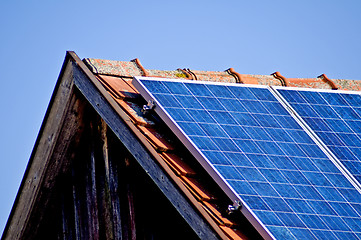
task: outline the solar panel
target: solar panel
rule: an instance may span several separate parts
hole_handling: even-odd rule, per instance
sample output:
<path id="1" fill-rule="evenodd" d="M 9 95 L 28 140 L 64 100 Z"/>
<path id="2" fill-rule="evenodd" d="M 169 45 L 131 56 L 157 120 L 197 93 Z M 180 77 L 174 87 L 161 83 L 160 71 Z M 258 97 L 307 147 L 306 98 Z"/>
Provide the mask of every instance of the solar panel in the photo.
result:
<path id="1" fill-rule="evenodd" d="M 361 96 L 357 93 L 349 93 L 338 91 L 329 92 L 324 91 L 292 90 L 278 89 L 282 95 L 298 113 L 302 118 L 312 129 L 342 163 L 346 168 L 357 180 L 361 185 Z"/>
<path id="2" fill-rule="evenodd" d="M 258 86 L 253 87 L 236 84 L 223 84 L 143 78 L 137 78 L 133 83 L 146 100 L 154 100 L 156 104 L 155 110 L 232 200 L 239 200 L 242 204 L 241 210 L 264 238 L 289 239 L 361 239 L 361 195 L 349 181 L 283 106 L 266 87 Z"/>

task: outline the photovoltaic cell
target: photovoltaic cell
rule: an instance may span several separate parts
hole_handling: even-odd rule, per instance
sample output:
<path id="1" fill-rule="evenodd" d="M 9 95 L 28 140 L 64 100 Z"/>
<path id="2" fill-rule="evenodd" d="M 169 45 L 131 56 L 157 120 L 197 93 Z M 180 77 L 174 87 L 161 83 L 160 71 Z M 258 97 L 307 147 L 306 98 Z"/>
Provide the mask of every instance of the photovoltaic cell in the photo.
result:
<path id="1" fill-rule="evenodd" d="M 357 180 L 361 184 L 361 98 L 360 94 L 339 92 L 324 92 L 278 89 L 283 96 L 334 154 Z"/>
<path id="2" fill-rule="evenodd" d="M 170 126 L 180 138 L 200 153 L 198 160 L 204 165 L 210 166 L 210 174 L 217 174 L 231 191 L 230 197 L 236 196 L 256 218 L 259 224 L 277 239 L 346 239 L 361 239 L 361 199 L 360 194 L 278 101 L 266 87 L 248 87 L 237 85 L 196 83 L 185 81 L 155 80 L 140 78 L 133 83 L 147 100 L 155 100 L 157 104 L 156 110 Z M 223 189 L 228 193 L 228 189 Z"/>

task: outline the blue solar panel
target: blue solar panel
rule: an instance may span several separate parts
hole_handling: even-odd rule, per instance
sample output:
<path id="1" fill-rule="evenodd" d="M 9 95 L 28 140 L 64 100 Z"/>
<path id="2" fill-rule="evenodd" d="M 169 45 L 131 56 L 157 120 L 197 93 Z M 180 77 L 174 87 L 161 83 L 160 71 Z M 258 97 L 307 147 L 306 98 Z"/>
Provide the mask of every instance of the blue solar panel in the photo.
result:
<path id="1" fill-rule="evenodd" d="M 312 129 L 357 180 L 361 184 L 361 97 L 359 94 L 339 92 L 322 92 L 279 89 L 279 91 L 282 95 L 299 114 Z"/>
<path id="2" fill-rule="evenodd" d="M 200 152 L 196 157 L 213 177 L 214 172 L 225 184 L 220 184 L 231 198 L 236 197 L 244 203 L 243 209 L 249 210 L 258 222 L 253 225 L 267 229 L 264 237 L 272 236 L 278 239 L 346 239 L 361 239 L 361 195 L 333 163 L 278 101 L 266 87 L 247 87 L 239 85 L 224 85 L 161 80 L 140 79 L 133 83 L 147 100 L 154 99 L 157 103 L 156 111 L 186 145 Z"/>

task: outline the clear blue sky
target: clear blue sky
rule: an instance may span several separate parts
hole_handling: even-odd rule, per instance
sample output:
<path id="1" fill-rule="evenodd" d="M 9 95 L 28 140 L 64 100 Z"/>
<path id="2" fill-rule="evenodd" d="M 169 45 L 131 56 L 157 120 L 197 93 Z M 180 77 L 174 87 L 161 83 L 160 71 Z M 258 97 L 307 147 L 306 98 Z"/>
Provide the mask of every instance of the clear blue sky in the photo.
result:
<path id="1" fill-rule="evenodd" d="M 136 58 L 140 59 L 145 68 L 153 69 L 173 70 L 181 68 L 222 71 L 232 66 L 238 73 L 253 74 L 269 74 L 277 70 L 286 77 L 315 77 L 323 73 L 332 78 L 361 79 L 361 0 L 344 0 L 262 1 L 133 1 L 10 1 L 2 0 L 0 4 L 0 81 L 1 85 L 0 102 L 1 115 L 0 124 L 0 232 L 2 232 L 17 192 L 63 62 L 66 50 L 73 50 L 82 58 L 87 57 L 126 61 Z"/>

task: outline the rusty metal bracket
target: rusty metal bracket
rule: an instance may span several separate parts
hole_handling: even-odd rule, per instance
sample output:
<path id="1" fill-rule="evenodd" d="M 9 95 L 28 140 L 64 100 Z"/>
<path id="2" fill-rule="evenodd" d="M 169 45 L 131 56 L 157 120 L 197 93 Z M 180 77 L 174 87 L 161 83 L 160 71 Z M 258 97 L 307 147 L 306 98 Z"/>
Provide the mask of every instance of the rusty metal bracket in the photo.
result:
<path id="1" fill-rule="evenodd" d="M 288 84 L 287 78 L 286 78 L 283 76 L 277 71 L 271 74 L 274 78 L 275 78 L 279 80 L 280 80 L 282 86 L 287 86 Z"/>
<path id="2" fill-rule="evenodd" d="M 194 80 L 198 80 L 198 79 L 195 73 L 193 73 L 189 68 L 185 69 L 187 68 L 182 69 L 186 71 L 192 76 L 193 81 Z"/>
<path id="3" fill-rule="evenodd" d="M 244 83 L 242 80 L 242 79 L 241 75 L 232 68 L 230 68 L 226 70 L 227 73 L 231 75 L 236 79 L 236 83 Z"/>
<path id="4" fill-rule="evenodd" d="M 330 85 L 333 90 L 337 90 L 338 88 L 336 84 L 324 74 L 321 75 L 316 78 L 319 78 L 323 80 L 325 82 Z"/>
<path id="5" fill-rule="evenodd" d="M 194 80 L 193 77 L 194 76 L 185 69 L 178 68 L 177 70 L 181 71 L 186 77 L 186 78 L 190 80 Z"/>

